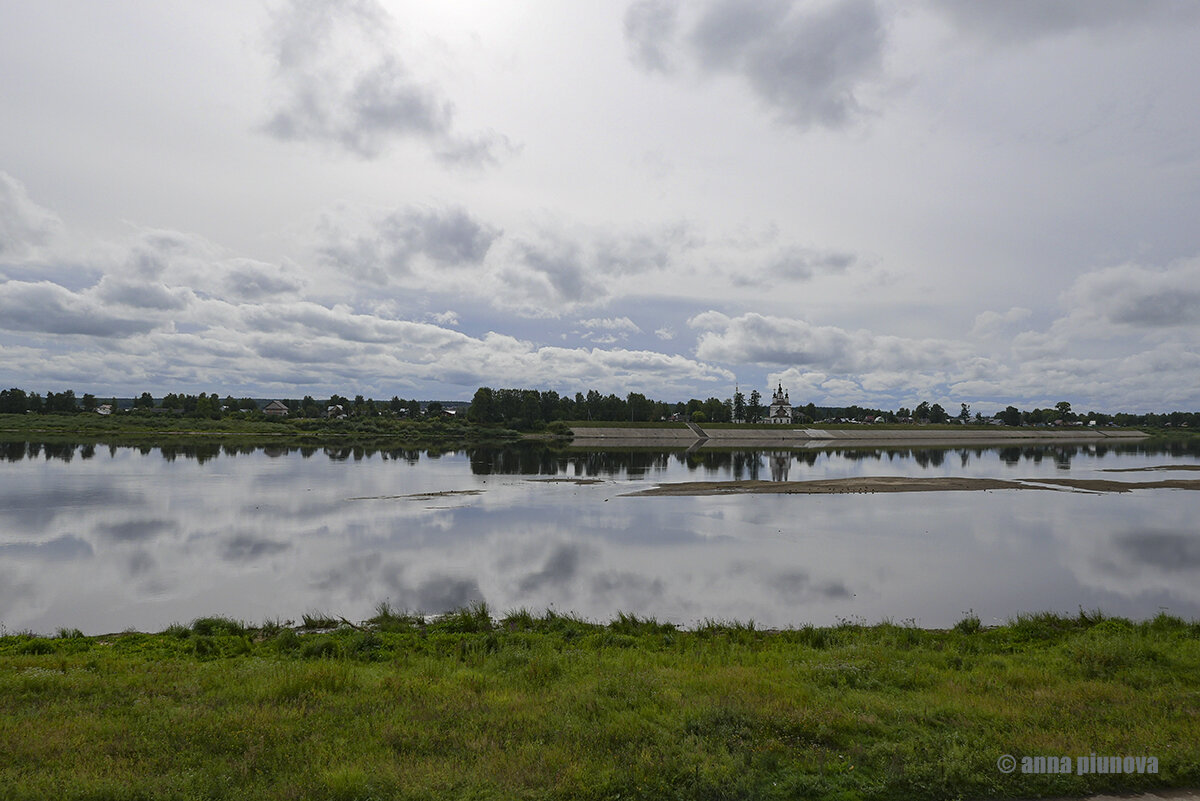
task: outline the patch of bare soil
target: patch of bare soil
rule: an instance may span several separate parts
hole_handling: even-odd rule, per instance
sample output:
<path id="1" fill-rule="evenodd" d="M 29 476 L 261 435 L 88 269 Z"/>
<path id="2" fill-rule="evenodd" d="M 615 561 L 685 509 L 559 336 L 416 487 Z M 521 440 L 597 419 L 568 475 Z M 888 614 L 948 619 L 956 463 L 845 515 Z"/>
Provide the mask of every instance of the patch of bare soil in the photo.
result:
<path id="1" fill-rule="evenodd" d="M 1111 468 L 1103 469 L 1099 472 L 1123 473 L 1130 472 L 1167 471 L 1200 471 L 1200 465 L 1189 465 L 1173 465 L 1153 466 L 1130 468 Z"/>
<path id="2" fill-rule="evenodd" d="M 664 485 L 630 494 L 637 495 L 710 495 L 753 493 L 774 494 L 822 494 L 941 491 L 973 491 L 1003 489 L 1038 489 L 1014 481 L 995 479 L 956 477 L 861 477 L 791 482 L 751 481 L 703 482 L 689 482 Z"/>
<path id="3" fill-rule="evenodd" d="M 1066 487 L 1097 492 L 1129 492 L 1136 489 L 1167 489 L 1200 490 L 1200 480 L 1192 479 L 1172 479 L 1157 481 L 1131 482 L 1115 481 L 1100 479 L 1074 479 L 1056 478 L 1054 479 L 1038 479 L 1039 483 Z"/>

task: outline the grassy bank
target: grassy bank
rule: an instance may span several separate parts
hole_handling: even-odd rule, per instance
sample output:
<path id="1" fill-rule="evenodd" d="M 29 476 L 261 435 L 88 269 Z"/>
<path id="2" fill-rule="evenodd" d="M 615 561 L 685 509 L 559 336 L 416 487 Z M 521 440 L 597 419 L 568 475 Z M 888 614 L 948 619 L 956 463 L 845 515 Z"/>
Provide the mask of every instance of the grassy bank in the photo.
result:
<path id="1" fill-rule="evenodd" d="M 519 432 L 496 426 L 483 426 L 456 419 L 412 420 L 388 418 L 333 419 L 247 419 L 231 416 L 219 420 L 159 414 L 102 416 L 93 414 L 73 415 L 0 415 L 0 438 L 47 441 L 62 440 L 80 441 L 90 439 L 106 443 L 159 445 L 163 443 L 216 440 L 255 445 L 367 445 L 444 443 L 465 443 L 489 441 L 509 441 L 521 438 Z"/>
<path id="2" fill-rule="evenodd" d="M 10 636 L 0 638 L 0 784 L 6 799 L 265 798 L 381 799 L 386 798 L 803 798 L 876 799 L 1026 797 L 1200 784 L 1200 625 L 1165 616 L 1139 624 L 1097 615 L 1032 615 L 989 629 L 970 616 L 949 632 L 886 624 L 762 632 L 749 626 L 710 624 L 689 631 L 624 615 L 605 626 L 554 614 L 537 617 L 521 611 L 494 622 L 485 609 L 461 610 L 431 623 L 384 608 L 372 621 L 308 633 L 272 624 L 253 628 L 226 619 L 204 619 L 157 634 Z M 1158 774 L 1025 775 L 997 770 L 1000 755 L 1086 755 L 1157 756 Z M 309 625 L 338 626 L 313 614 Z"/>

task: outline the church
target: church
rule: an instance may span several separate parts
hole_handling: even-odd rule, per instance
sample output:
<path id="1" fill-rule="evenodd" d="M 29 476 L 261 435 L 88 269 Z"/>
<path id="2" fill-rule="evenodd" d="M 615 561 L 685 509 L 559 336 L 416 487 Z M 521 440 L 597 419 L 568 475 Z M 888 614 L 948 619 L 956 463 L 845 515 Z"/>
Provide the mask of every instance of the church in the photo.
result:
<path id="1" fill-rule="evenodd" d="M 793 422 L 792 417 L 792 411 L 787 391 L 779 384 L 773 395 L 766 422 L 776 424 L 790 424 Z"/>

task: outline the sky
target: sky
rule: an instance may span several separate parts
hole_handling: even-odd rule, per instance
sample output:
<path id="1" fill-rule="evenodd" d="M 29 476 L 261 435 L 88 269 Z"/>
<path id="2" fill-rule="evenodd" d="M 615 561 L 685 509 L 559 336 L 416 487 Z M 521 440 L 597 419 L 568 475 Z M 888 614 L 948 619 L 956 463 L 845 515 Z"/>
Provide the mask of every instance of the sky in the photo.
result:
<path id="1" fill-rule="evenodd" d="M 669 402 L 785 386 L 794 405 L 897 407 L 928 401 L 985 412 L 1071 402 L 1077 412 L 1200 410 L 1200 5 L 1186 0 L 1013 0 L 997 4 L 956 0 L 666 0 L 484 3 L 371 0 L 0 2 L 0 385 L 111 396 L 208 392 L 259 397 L 355 395 L 468 401 L 478 386 L 642 394 Z"/>

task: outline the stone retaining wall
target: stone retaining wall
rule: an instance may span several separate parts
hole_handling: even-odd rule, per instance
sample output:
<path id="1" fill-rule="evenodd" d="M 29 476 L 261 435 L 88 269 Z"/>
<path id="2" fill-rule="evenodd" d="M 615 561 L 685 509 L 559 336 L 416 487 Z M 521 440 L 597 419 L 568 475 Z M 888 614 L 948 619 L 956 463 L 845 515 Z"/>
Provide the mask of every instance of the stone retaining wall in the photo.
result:
<path id="1" fill-rule="evenodd" d="M 1122 429 L 987 429 L 967 428 L 962 430 L 942 429 L 877 429 L 865 426 L 861 429 L 822 429 L 781 426 L 777 428 L 707 428 L 693 426 L 689 428 L 621 428 L 581 427 L 572 429 L 575 446 L 748 447 L 766 448 L 825 447 L 839 445 L 936 445 L 1029 443 L 1125 441 L 1147 438 L 1145 432 Z"/>

